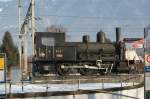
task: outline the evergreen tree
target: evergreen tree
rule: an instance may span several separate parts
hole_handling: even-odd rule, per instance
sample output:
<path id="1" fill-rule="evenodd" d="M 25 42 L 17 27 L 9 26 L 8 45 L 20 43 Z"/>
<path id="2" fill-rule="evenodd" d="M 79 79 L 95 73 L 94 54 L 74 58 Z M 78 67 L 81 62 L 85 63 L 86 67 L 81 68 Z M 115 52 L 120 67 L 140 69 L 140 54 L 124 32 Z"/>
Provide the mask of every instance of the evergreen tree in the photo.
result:
<path id="1" fill-rule="evenodd" d="M 8 32 L 5 32 L 2 42 L 1 48 L 2 52 L 6 53 L 7 57 L 7 66 L 9 67 L 14 66 L 18 66 L 19 64 L 19 52 L 17 46 L 15 46 L 11 35 L 10 32 L 6 31 Z"/>

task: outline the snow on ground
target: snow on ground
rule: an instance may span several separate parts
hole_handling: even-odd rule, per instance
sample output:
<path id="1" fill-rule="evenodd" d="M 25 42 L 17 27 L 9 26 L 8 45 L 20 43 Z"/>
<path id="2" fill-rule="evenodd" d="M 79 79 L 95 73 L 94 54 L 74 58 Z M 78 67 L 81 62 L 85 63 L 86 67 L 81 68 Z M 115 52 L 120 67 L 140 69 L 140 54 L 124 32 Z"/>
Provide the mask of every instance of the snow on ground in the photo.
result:
<path id="1" fill-rule="evenodd" d="M 132 83 L 121 83 L 123 84 L 119 83 L 93 83 L 79 84 L 81 85 L 75 84 L 36 84 L 24 83 L 23 86 L 23 91 L 22 88 L 22 84 L 20 83 L 16 84 L 12 84 L 11 87 L 11 91 L 10 88 L 10 84 L 8 83 L 6 84 L 7 88 L 7 93 L 22 93 L 37 92 L 46 92 L 61 91 L 75 91 L 79 89 L 86 90 L 100 89 L 107 88 L 120 87 L 131 86 L 134 84 Z M 4 94 L 5 92 L 5 85 L 4 83 L 0 83 L 0 94 Z M 133 83 L 136 84 L 138 83 Z"/>

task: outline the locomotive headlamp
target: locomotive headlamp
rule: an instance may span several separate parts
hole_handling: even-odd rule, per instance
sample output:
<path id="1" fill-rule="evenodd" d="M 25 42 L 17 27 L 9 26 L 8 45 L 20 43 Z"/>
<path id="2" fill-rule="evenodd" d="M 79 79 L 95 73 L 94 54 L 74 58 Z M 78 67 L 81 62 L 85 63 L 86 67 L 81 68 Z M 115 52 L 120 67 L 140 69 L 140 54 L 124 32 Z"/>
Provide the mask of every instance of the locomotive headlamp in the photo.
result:
<path id="1" fill-rule="evenodd" d="M 43 52 L 38 55 L 41 57 L 45 57 L 45 53 Z"/>

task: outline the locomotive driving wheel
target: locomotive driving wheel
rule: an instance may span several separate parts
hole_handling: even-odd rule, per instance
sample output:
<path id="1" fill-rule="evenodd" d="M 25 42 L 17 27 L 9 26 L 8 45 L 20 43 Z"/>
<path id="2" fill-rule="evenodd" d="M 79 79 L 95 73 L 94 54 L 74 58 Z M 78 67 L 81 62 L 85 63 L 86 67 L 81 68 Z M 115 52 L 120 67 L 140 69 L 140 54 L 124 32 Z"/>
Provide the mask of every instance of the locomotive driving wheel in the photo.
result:
<path id="1" fill-rule="evenodd" d="M 57 69 L 58 74 L 62 76 L 69 75 L 70 69 L 71 68 L 65 68 L 65 65 L 59 65 L 58 64 Z"/>
<path id="2" fill-rule="evenodd" d="M 84 68 L 80 68 L 79 71 L 80 74 L 83 75 L 88 75 L 88 70 Z"/>
<path id="3" fill-rule="evenodd" d="M 96 71 L 91 69 L 84 68 L 80 68 L 79 71 L 80 74 L 83 75 L 87 76 L 88 75 L 92 75 L 96 74 Z"/>
<path id="4" fill-rule="evenodd" d="M 137 69 L 135 65 L 131 65 L 129 68 L 129 74 L 136 74 L 137 73 Z"/>

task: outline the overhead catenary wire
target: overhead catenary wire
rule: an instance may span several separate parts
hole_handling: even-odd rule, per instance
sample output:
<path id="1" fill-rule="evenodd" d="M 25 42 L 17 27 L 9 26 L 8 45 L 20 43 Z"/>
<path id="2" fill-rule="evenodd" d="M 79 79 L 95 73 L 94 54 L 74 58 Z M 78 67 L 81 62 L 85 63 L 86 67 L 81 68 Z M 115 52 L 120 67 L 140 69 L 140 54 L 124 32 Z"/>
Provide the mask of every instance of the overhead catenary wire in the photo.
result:
<path id="1" fill-rule="evenodd" d="M 41 16 L 41 17 L 56 17 L 56 18 L 80 18 L 80 19 L 110 19 L 111 20 L 111 19 L 118 19 L 118 20 L 133 20 L 133 21 L 137 19 L 142 19 L 143 21 L 144 19 L 150 19 L 150 16 L 135 16 L 135 17 L 112 17 L 112 16 L 111 17 L 110 16 L 75 16 L 75 15 L 38 14 L 37 16 Z M 134 19 L 134 20 L 133 19 Z"/>
<path id="2" fill-rule="evenodd" d="M 86 16 L 72 15 L 64 15 L 50 14 L 38 14 L 35 16 L 45 17 L 49 17 L 64 18 L 73 18 L 88 19 L 106 19 L 110 20 L 114 19 L 123 20 L 133 20 L 133 21 L 137 19 L 138 21 L 138 19 L 145 20 L 149 20 L 150 18 L 150 16 L 139 16 L 137 15 L 133 17 L 134 16 L 130 17 L 124 16 L 125 17 L 121 17 L 115 16 L 117 17 L 110 16 L 112 17 L 108 16 Z M 1 13 L 0 16 L 10 17 L 11 16 L 17 16 L 17 14 L 11 14 Z M 22 17 L 24 17 L 24 15 L 19 15 Z"/>

